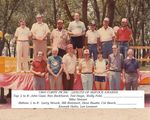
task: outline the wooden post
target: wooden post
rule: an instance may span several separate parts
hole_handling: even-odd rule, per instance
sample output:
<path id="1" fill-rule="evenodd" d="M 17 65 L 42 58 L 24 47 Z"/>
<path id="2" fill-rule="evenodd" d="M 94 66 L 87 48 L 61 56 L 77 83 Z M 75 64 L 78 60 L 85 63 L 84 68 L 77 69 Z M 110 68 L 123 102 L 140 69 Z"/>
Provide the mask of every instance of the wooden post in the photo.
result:
<path id="1" fill-rule="evenodd" d="M 4 88 L 0 88 L 1 92 L 0 93 L 0 104 L 6 104 L 7 102 L 7 101 L 4 97 Z"/>

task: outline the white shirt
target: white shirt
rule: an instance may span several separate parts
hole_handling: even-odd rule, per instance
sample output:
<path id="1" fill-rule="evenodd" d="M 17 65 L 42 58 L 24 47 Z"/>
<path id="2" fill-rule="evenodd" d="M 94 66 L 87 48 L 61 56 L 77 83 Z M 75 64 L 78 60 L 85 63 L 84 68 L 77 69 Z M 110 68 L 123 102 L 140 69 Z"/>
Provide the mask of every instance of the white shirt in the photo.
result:
<path id="1" fill-rule="evenodd" d="M 106 60 L 104 59 L 101 61 L 97 59 L 95 62 L 95 75 L 98 76 L 106 76 Z"/>
<path id="2" fill-rule="evenodd" d="M 88 39 L 88 44 L 97 44 L 97 39 L 98 41 L 99 36 L 98 32 L 96 30 L 92 31 L 93 30 L 88 30 L 86 33 L 87 41 Z"/>
<path id="3" fill-rule="evenodd" d="M 110 27 L 109 26 L 106 30 L 104 27 L 101 27 L 98 31 L 100 38 L 101 42 L 104 42 L 113 40 L 113 36 L 114 38 L 115 36 L 114 30 Z"/>
<path id="4" fill-rule="evenodd" d="M 78 34 L 80 34 L 86 30 L 85 25 L 83 22 L 79 21 L 73 21 L 69 23 L 68 30 L 72 32 L 73 32 L 74 35 L 71 36 L 78 36 Z"/>
<path id="5" fill-rule="evenodd" d="M 47 33 L 51 32 L 50 31 L 47 24 L 45 23 L 40 23 L 42 24 L 36 23 L 35 23 L 32 25 L 31 32 L 37 36 L 35 37 L 41 38 Z"/>
<path id="6" fill-rule="evenodd" d="M 54 46 L 65 50 L 67 45 L 67 41 L 69 41 L 69 37 L 68 32 L 67 30 L 63 29 L 61 31 L 57 29 L 54 29 L 51 34 L 50 38 L 53 42 L 52 41 L 52 46 Z"/>
<path id="7" fill-rule="evenodd" d="M 76 69 L 77 59 L 75 55 L 71 56 L 67 53 L 68 54 L 66 54 L 63 56 L 62 61 L 65 66 L 67 72 L 71 74 L 74 74 Z"/>
<path id="8" fill-rule="evenodd" d="M 19 27 L 16 29 L 15 36 L 16 38 L 17 36 L 17 40 L 29 40 L 29 35 L 30 37 L 31 33 L 28 27 L 23 27 L 25 28 Z"/>
<path id="9" fill-rule="evenodd" d="M 81 68 L 81 73 L 92 73 L 93 71 L 94 63 L 93 59 L 89 59 L 87 62 L 84 58 L 80 61 L 79 66 L 80 70 Z"/>

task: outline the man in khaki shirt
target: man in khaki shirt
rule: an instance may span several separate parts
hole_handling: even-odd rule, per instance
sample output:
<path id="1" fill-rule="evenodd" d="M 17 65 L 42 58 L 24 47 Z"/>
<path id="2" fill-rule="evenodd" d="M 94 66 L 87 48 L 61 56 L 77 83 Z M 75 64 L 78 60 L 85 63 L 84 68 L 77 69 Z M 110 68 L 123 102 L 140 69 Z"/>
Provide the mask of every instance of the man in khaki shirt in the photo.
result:
<path id="1" fill-rule="evenodd" d="M 16 48 L 17 56 L 17 72 L 26 71 L 30 70 L 29 69 L 28 60 L 29 62 L 29 37 L 31 37 L 31 33 L 28 27 L 26 27 L 26 25 L 25 20 L 20 20 L 19 22 L 20 26 L 16 29 L 15 36 L 15 38 L 17 42 Z"/>
<path id="2" fill-rule="evenodd" d="M 74 81 L 76 73 L 77 58 L 76 57 L 74 54 L 73 50 L 73 46 L 72 44 L 68 44 L 67 47 L 67 54 L 64 55 L 62 60 L 63 62 L 64 69 L 63 78 L 63 82 L 64 90 L 73 90 Z"/>
<path id="3" fill-rule="evenodd" d="M 50 31 L 47 24 L 43 22 L 43 16 L 40 14 L 39 13 L 36 17 L 37 22 L 32 25 L 31 31 L 33 39 L 33 45 L 34 57 L 36 57 L 36 56 L 38 52 L 38 51 L 42 51 L 44 55 L 44 59 L 46 60 L 47 56 L 46 58 L 47 48 L 47 36 L 50 32 Z"/>
<path id="4" fill-rule="evenodd" d="M 83 53 L 84 54 L 84 58 L 80 61 L 79 66 L 79 68 L 81 72 L 81 78 L 83 89 L 84 90 L 92 90 L 93 84 L 93 77 L 94 63 L 92 59 L 90 59 L 90 53 L 88 49 L 85 49 Z"/>
<path id="5" fill-rule="evenodd" d="M 52 39 L 52 45 L 53 47 L 57 47 L 59 51 L 58 50 L 58 55 L 62 57 L 66 54 L 66 47 L 69 42 L 69 38 L 68 31 L 64 29 L 64 24 L 63 20 L 58 20 L 57 23 L 57 28 L 52 31 L 50 38 L 51 41 Z"/>

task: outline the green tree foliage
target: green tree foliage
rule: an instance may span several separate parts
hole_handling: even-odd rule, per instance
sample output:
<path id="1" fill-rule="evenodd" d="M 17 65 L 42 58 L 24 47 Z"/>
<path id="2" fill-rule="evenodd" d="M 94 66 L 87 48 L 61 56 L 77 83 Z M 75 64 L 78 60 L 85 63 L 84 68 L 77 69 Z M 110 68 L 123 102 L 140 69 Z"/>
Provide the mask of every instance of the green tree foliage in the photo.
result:
<path id="1" fill-rule="evenodd" d="M 42 13 L 44 16 L 45 21 L 49 26 L 51 30 L 55 27 L 57 18 L 58 19 L 63 19 L 65 22 L 65 27 L 67 27 L 69 22 L 73 20 L 73 12 L 77 12 L 81 13 L 81 20 L 85 22 L 87 26 L 89 22 L 89 21 L 94 20 L 96 21 L 98 28 L 100 27 L 103 19 L 107 16 L 111 18 L 111 26 L 120 25 L 120 22 L 123 17 L 127 17 L 129 20 L 129 26 L 133 29 L 134 44 L 139 43 L 139 39 L 142 39 L 142 27 L 144 30 L 144 41 L 145 45 L 149 43 L 148 38 L 149 40 L 150 30 L 150 26 L 149 22 L 150 18 L 150 0 L 0 0 L 0 30 L 3 30 L 5 34 L 5 32 L 11 33 L 13 34 L 18 26 L 18 21 L 22 18 L 26 19 L 27 25 L 30 29 L 35 20 L 35 17 L 37 13 Z M 141 44 L 144 42 L 140 42 Z M 144 29 L 143 27 L 144 24 Z"/>

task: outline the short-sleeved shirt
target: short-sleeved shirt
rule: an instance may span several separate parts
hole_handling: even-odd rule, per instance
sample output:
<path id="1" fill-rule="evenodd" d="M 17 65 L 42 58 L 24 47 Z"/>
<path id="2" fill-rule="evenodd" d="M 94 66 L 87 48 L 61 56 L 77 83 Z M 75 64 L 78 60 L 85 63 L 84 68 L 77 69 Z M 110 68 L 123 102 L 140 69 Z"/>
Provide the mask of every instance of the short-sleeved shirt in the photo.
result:
<path id="1" fill-rule="evenodd" d="M 47 64 L 45 60 L 40 61 L 35 59 L 32 64 L 32 68 L 33 67 L 32 69 L 36 72 L 39 72 L 44 73 L 42 72 L 47 72 Z"/>
<path id="2" fill-rule="evenodd" d="M 97 44 L 97 39 L 98 41 L 99 36 L 98 32 L 96 30 L 92 31 L 93 30 L 89 30 L 86 32 L 86 36 L 87 38 L 88 44 Z"/>
<path id="3" fill-rule="evenodd" d="M 131 29 L 127 27 L 126 28 L 120 27 L 122 28 L 119 28 L 116 35 L 117 37 L 117 41 L 122 41 L 120 42 L 125 41 L 126 41 L 126 42 L 131 40 L 132 30 Z"/>
<path id="4" fill-rule="evenodd" d="M 63 62 L 63 64 L 65 64 L 66 69 L 68 73 L 73 74 L 74 74 L 76 69 L 77 59 L 75 55 L 70 56 L 68 53 L 65 55 L 64 55 L 62 60 Z"/>
<path id="5" fill-rule="evenodd" d="M 120 71 L 120 73 L 123 68 L 123 55 L 120 53 L 119 53 L 116 55 L 114 55 L 113 53 L 109 55 L 108 60 L 110 68 L 110 70 Z"/>
<path id="6" fill-rule="evenodd" d="M 45 34 L 50 32 L 50 31 L 47 24 L 45 23 L 40 23 L 42 24 L 36 23 L 35 23 L 32 25 L 31 32 L 37 36 L 35 37 L 39 37 L 40 38 L 44 36 Z"/>
<path id="7" fill-rule="evenodd" d="M 72 37 L 77 37 L 76 33 L 77 34 L 80 34 L 86 30 L 85 24 L 83 22 L 79 21 L 73 21 L 69 23 L 68 30 L 74 33 L 76 35 L 72 35 Z"/>
<path id="8" fill-rule="evenodd" d="M 131 58 L 126 58 L 124 61 L 123 67 L 126 73 L 137 73 L 137 69 L 139 69 L 139 65 L 138 61 L 134 58 L 130 59 Z"/>
<path id="9" fill-rule="evenodd" d="M 79 63 L 79 68 L 81 69 L 81 73 L 92 73 L 93 72 L 94 62 L 93 59 L 89 59 L 87 63 L 86 60 L 84 58 L 80 61 L 80 63 Z M 82 69 L 81 68 L 82 68 Z"/>
<path id="10" fill-rule="evenodd" d="M 29 40 L 29 35 L 30 37 L 31 33 L 28 27 L 23 27 L 25 28 L 19 27 L 16 29 L 15 36 L 16 38 L 17 36 L 17 40 L 23 40 L 21 41 L 25 40 Z"/>
<path id="11" fill-rule="evenodd" d="M 50 38 L 53 42 L 52 41 L 52 46 L 54 46 L 65 50 L 67 45 L 67 41 L 69 41 L 69 37 L 68 32 L 67 30 L 63 29 L 61 31 L 57 29 L 54 29 L 51 34 Z"/>
<path id="12" fill-rule="evenodd" d="M 107 61 L 104 59 L 101 61 L 97 59 L 95 62 L 95 75 L 98 76 L 106 76 L 106 69 Z M 100 73 L 101 73 L 101 74 L 100 75 Z"/>
<path id="13" fill-rule="evenodd" d="M 56 74 L 60 71 L 62 63 L 62 58 L 59 56 L 51 56 L 49 57 L 48 58 L 48 63 L 50 66 L 50 68 L 54 74 Z"/>
<path id="14" fill-rule="evenodd" d="M 115 36 L 114 30 L 110 27 L 109 26 L 106 30 L 104 27 L 101 27 L 98 31 L 98 32 L 101 42 L 105 42 L 113 40 L 113 36 L 114 38 Z"/>

